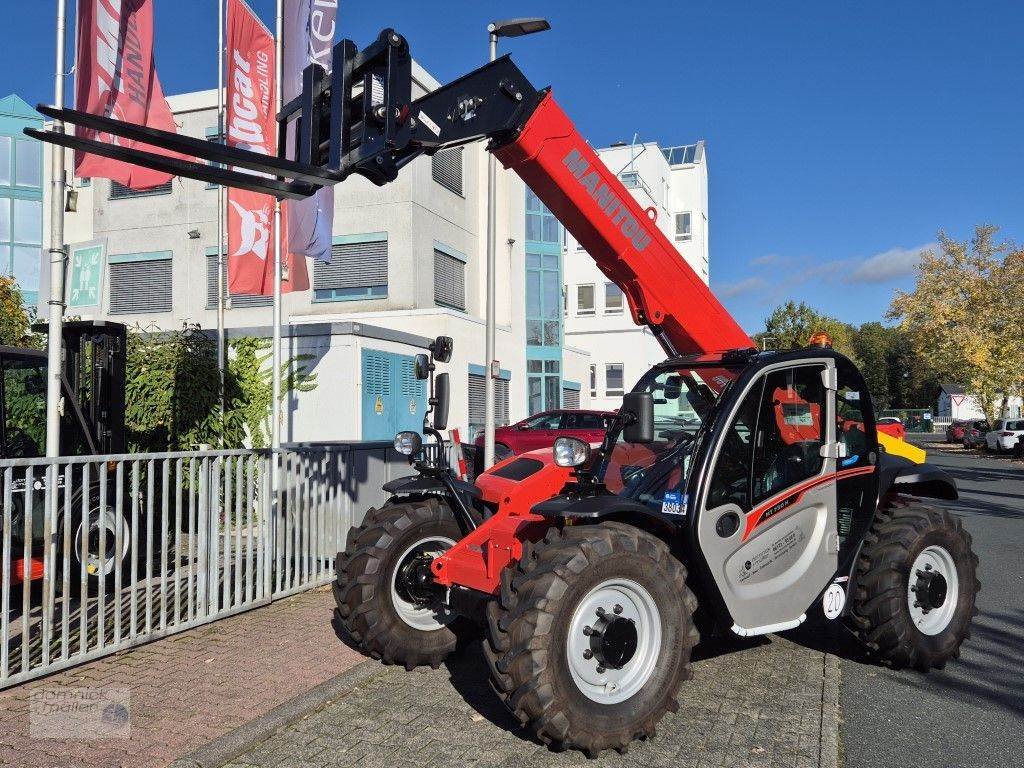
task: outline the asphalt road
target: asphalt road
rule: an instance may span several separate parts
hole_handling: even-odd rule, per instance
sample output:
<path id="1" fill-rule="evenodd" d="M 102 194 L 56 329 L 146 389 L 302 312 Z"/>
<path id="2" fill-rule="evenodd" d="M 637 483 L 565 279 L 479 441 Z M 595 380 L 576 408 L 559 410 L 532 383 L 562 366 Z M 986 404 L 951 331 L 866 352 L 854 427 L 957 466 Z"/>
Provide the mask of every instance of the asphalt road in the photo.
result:
<path id="1" fill-rule="evenodd" d="M 964 645 L 961 659 L 925 676 L 911 671 L 895 672 L 865 663 L 857 648 L 846 642 L 838 647 L 841 663 L 842 747 L 846 768 L 972 768 L 1024 766 L 1024 464 L 970 455 L 931 451 L 928 459 L 955 475 L 962 497 L 949 508 L 963 518 L 980 559 L 979 576 L 982 586 L 972 636 Z"/>

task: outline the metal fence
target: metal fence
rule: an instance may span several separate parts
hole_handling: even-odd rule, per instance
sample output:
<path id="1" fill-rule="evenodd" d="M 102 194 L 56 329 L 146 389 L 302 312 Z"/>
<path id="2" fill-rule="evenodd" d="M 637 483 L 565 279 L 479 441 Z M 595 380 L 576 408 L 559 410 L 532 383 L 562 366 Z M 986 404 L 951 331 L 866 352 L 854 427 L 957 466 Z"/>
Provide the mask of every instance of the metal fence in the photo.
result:
<path id="1" fill-rule="evenodd" d="M 230 615 L 332 580 L 334 555 L 343 548 L 350 525 L 359 522 L 366 509 L 382 501 L 381 484 L 408 471 L 388 443 L 353 443 L 297 447 L 274 453 L 264 450 L 213 451 L 0 461 L 0 502 L 3 514 L 0 601 L 0 689 Z M 271 485 L 276 463 L 278 483 Z"/>

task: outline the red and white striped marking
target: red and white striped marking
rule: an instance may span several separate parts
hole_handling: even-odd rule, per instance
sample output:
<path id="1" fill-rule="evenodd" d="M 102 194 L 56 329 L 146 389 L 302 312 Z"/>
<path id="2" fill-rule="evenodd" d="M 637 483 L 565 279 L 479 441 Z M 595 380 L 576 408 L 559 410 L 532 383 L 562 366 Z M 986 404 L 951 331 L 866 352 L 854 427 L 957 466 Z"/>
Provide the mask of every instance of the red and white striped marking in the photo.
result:
<path id="1" fill-rule="evenodd" d="M 460 437 L 458 429 L 451 429 L 454 453 L 457 464 L 457 472 L 459 479 L 463 480 L 467 479 L 468 474 L 466 461 L 463 454 Z"/>

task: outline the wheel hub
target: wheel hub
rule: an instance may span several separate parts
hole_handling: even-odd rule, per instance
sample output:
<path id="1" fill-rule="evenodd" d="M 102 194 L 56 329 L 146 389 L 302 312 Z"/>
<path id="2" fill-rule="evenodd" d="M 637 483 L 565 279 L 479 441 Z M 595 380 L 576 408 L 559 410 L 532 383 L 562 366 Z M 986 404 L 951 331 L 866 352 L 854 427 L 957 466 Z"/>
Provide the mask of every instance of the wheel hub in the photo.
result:
<path id="1" fill-rule="evenodd" d="M 435 582 L 430 567 L 433 560 L 456 543 L 451 539 L 443 536 L 427 536 L 411 545 L 399 555 L 391 573 L 391 602 L 399 618 L 414 629 L 427 632 L 442 628 L 453 620 L 454 616 L 445 604 L 445 589 Z"/>
<path id="2" fill-rule="evenodd" d="M 941 607 L 944 603 L 947 595 L 948 587 L 946 580 L 941 573 L 932 569 L 931 565 L 926 565 L 924 570 L 916 571 L 917 581 L 912 588 L 917 598 L 918 607 L 926 614 L 930 611 Z"/>
<path id="3" fill-rule="evenodd" d="M 396 580 L 396 589 L 401 596 L 410 602 L 419 605 L 428 605 L 436 600 L 443 592 L 435 582 L 430 567 L 434 557 L 428 554 L 421 554 L 407 560 L 399 568 Z"/>
<path id="4" fill-rule="evenodd" d="M 599 665 L 610 669 L 621 669 L 631 660 L 637 651 L 639 637 L 634 619 L 615 617 L 609 618 L 605 613 L 590 631 L 590 648 Z"/>

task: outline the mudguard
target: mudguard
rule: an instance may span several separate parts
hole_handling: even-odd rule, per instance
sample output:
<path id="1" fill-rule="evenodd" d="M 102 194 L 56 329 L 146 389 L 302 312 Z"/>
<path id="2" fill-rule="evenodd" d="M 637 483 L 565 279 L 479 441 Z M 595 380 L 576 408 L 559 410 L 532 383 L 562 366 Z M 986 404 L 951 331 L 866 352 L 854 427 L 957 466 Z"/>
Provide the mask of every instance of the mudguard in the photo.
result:
<path id="1" fill-rule="evenodd" d="M 949 500 L 955 500 L 959 497 L 955 481 L 946 471 L 927 463 L 916 463 L 908 459 L 888 453 L 882 453 L 879 457 L 879 502 L 890 492 L 904 493 L 908 495 Z"/>
<path id="2" fill-rule="evenodd" d="M 672 544 L 681 519 L 660 513 L 639 502 L 611 494 L 604 493 L 595 495 L 579 496 L 565 495 L 552 498 L 534 505 L 531 509 L 531 513 L 549 518 L 559 518 L 597 521 L 604 519 L 631 523 L 656 535 Z"/>
<path id="3" fill-rule="evenodd" d="M 403 495 L 427 493 L 447 493 L 448 489 L 439 479 L 424 475 L 413 475 L 387 482 L 381 487 L 385 492 L 394 495 Z M 471 498 L 480 498 L 480 491 L 475 485 L 452 477 L 451 483 L 455 490 L 467 495 Z"/>

